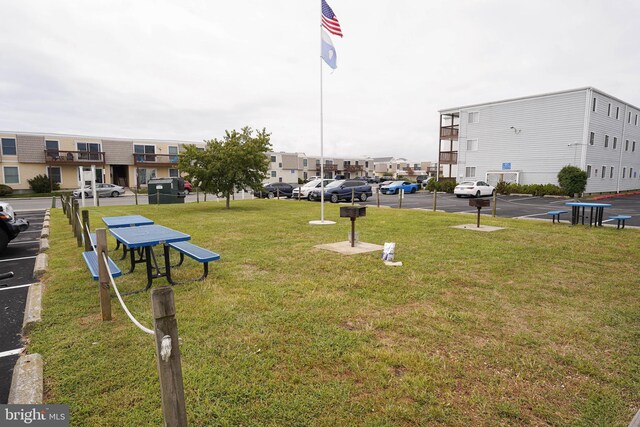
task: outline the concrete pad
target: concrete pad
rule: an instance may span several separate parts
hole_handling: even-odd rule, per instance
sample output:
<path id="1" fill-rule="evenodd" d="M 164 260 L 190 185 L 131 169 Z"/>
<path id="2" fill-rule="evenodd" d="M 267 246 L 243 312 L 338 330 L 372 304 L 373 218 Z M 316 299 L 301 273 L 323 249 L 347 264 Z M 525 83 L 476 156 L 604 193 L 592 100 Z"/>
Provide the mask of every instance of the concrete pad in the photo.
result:
<path id="1" fill-rule="evenodd" d="M 356 242 L 355 246 L 351 248 L 351 243 L 348 241 L 319 245 L 314 246 L 315 248 L 337 252 L 342 254 L 349 255 L 372 252 L 381 251 L 385 248 L 383 246 L 364 242 Z"/>
<path id="2" fill-rule="evenodd" d="M 23 321 L 23 335 L 27 335 L 35 324 L 41 321 L 42 303 L 42 284 L 36 283 L 29 287 Z"/>
<path id="3" fill-rule="evenodd" d="M 464 225 L 453 226 L 450 228 L 465 229 L 475 231 L 487 232 L 491 232 L 501 230 L 505 228 L 503 227 L 497 227 L 493 226 L 481 225 L 478 229 L 477 224 L 462 224 Z"/>
<path id="4" fill-rule="evenodd" d="M 33 274 L 34 278 L 38 278 L 42 276 L 46 272 L 48 261 L 48 257 L 46 253 L 39 253 L 36 257 Z"/>
<path id="5" fill-rule="evenodd" d="M 22 355 L 15 366 L 12 379 L 8 400 L 8 404 L 43 404 L 43 362 L 42 357 L 38 354 Z"/>

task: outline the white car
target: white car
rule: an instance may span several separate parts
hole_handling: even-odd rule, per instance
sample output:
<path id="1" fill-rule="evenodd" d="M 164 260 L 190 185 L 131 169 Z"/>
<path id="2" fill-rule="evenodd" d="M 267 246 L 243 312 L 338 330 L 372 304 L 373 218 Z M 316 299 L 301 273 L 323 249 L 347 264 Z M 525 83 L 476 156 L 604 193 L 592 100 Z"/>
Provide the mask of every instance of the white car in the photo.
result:
<path id="1" fill-rule="evenodd" d="M 310 192 L 316 188 L 320 188 L 322 181 L 321 179 L 317 179 L 307 183 L 300 187 L 294 187 L 292 194 L 292 198 L 296 199 L 301 198 L 308 198 Z M 334 181 L 333 179 L 324 179 L 324 185 L 325 187 L 330 183 Z"/>
<path id="2" fill-rule="evenodd" d="M 117 197 L 125 193 L 124 187 L 112 184 L 96 183 L 96 190 L 99 197 Z M 72 194 L 74 198 L 78 198 L 82 197 L 82 192 L 84 192 L 85 198 L 93 197 L 92 190 L 90 186 L 85 186 L 84 189 L 78 189 L 74 190 Z"/>
<path id="3" fill-rule="evenodd" d="M 462 195 L 466 196 L 473 197 L 489 196 L 493 195 L 496 188 L 483 181 L 464 181 L 455 186 L 454 193 L 459 199 Z"/>

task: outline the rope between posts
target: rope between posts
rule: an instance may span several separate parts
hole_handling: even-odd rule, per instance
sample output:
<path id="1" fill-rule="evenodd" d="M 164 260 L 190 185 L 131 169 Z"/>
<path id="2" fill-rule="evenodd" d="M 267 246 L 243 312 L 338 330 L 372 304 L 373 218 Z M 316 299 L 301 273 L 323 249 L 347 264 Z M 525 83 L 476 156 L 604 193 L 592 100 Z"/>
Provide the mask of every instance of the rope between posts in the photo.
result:
<path id="1" fill-rule="evenodd" d="M 86 222 L 84 227 L 87 232 L 88 236 L 89 236 L 89 240 L 92 247 L 96 247 L 97 245 L 94 243 L 92 238 L 91 237 L 91 233 L 87 223 L 86 225 Z"/>
<path id="2" fill-rule="evenodd" d="M 108 259 L 104 253 L 102 253 L 103 259 L 108 270 L 111 284 L 123 309 L 132 322 L 140 329 L 144 332 L 148 334 L 155 335 L 154 331 L 150 329 L 145 327 L 136 320 L 130 312 L 126 306 L 119 292 L 112 275 L 109 269 Z M 163 346 L 165 341 L 166 336 L 163 339 Z M 170 343 L 169 346 L 170 349 Z"/>

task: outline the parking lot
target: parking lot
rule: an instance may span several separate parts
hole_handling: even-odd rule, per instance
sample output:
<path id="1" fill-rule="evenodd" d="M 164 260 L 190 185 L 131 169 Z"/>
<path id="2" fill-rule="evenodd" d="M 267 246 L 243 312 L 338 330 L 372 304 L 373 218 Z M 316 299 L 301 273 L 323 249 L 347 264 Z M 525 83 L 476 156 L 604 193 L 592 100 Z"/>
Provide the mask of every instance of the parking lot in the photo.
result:
<path id="1" fill-rule="evenodd" d="M 0 257 L 0 273 L 6 273 L 12 271 L 15 275 L 11 278 L 0 281 L 0 335 L 0 405 L 7 402 L 13 368 L 23 347 L 21 340 L 21 332 L 25 307 L 29 286 L 34 283 L 33 272 L 36 256 L 38 252 L 43 219 L 45 210 L 20 211 L 16 209 L 16 216 L 29 220 L 30 224 L 29 229 L 10 242 L 7 249 Z"/>

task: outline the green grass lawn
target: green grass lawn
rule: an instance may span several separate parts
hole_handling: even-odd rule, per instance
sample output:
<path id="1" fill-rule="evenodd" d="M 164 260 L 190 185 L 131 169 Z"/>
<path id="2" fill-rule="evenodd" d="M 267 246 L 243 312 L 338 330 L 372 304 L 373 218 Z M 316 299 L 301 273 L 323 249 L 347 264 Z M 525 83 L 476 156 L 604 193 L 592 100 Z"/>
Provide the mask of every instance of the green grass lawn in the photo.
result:
<path id="1" fill-rule="evenodd" d="M 155 206 L 119 206 L 90 209 L 92 229 L 101 225 L 100 217 L 141 213 L 160 224 L 191 234 L 192 242 L 220 253 L 223 260 L 212 263 L 207 280 L 174 287 L 188 418 L 190 425 L 301 425 L 345 426 L 438 425 L 454 426 L 487 425 L 627 425 L 640 405 L 640 233 L 633 229 L 573 227 L 536 221 L 483 218 L 483 224 L 507 227 L 491 234 L 450 228 L 475 221 L 475 216 L 373 208 L 355 224 L 361 240 L 372 243 L 396 242 L 396 257 L 403 267 L 385 267 L 380 252 L 350 256 L 314 249 L 314 245 L 346 240 L 350 221 L 338 218 L 338 205 L 326 205 L 326 218 L 338 221 L 332 226 L 310 226 L 307 221 L 319 218 L 319 203 L 269 200 L 234 201 L 228 211 L 222 202 Z M 162 417 L 153 338 L 136 329 L 113 299 L 114 321 L 101 322 L 97 284 L 90 277 L 61 209 L 52 211 L 49 262 L 43 305 L 43 321 L 30 335 L 29 352 L 43 354 L 47 402 L 70 404 L 73 425 L 102 426 L 162 425 Z M 144 325 L 152 326 L 149 292 L 124 297 L 131 311 Z M 140 265 L 134 274 L 116 279 L 121 292 L 144 287 L 145 274 Z M 176 271 L 181 279 L 200 276 L 202 266 L 190 260 Z"/>

